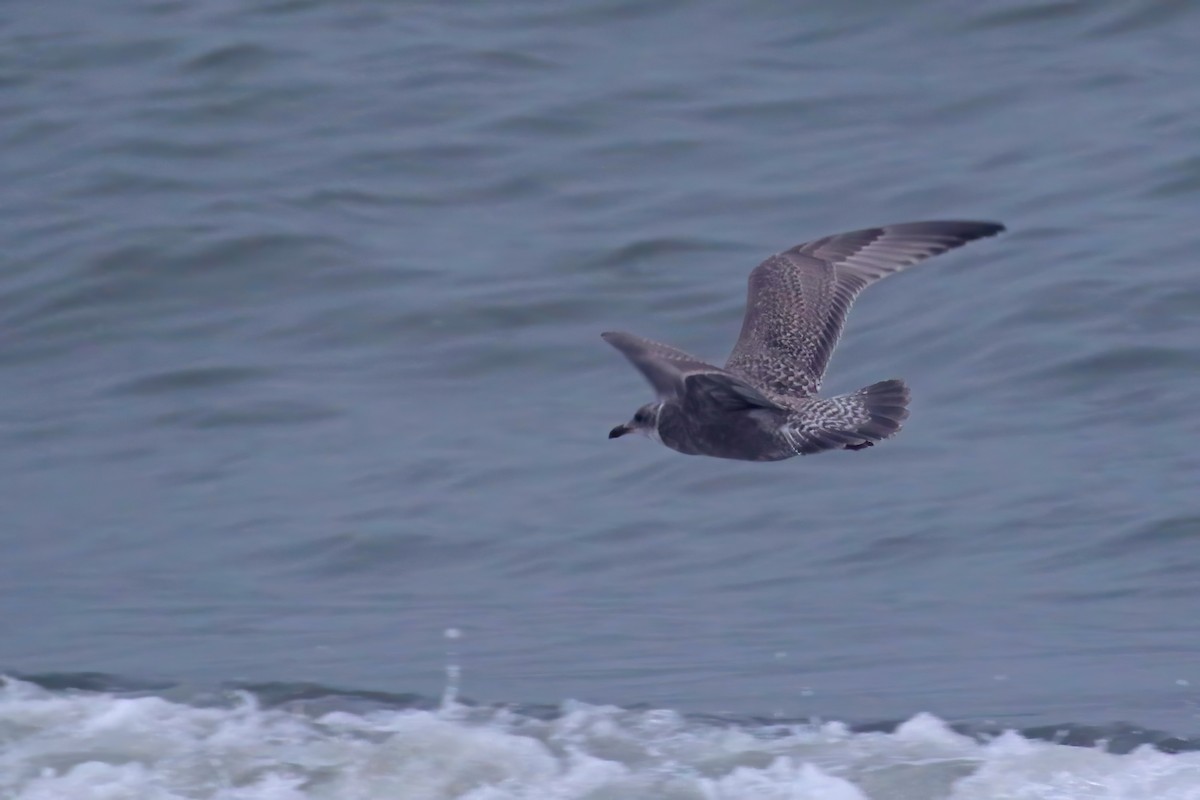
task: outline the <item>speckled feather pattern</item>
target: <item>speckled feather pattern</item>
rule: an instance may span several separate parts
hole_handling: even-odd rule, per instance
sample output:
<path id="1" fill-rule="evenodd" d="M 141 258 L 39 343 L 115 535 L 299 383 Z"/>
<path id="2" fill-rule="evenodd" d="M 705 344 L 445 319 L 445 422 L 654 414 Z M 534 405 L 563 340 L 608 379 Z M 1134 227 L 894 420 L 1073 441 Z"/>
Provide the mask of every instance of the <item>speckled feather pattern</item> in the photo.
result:
<path id="1" fill-rule="evenodd" d="M 681 452 L 747 460 L 774 460 L 833 449 L 858 449 L 894 435 L 908 416 L 909 391 L 901 380 L 886 380 L 842 396 L 823 398 L 815 396 L 853 301 L 865 287 L 918 262 L 1005 229 L 997 223 L 962 221 L 935 221 L 897 224 L 834 235 L 805 243 L 764 260 L 750 275 L 746 310 L 740 336 L 724 368 L 715 367 L 678 349 L 626 333 L 606 333 L 603 338 L 622 352 L 654 387 L 662 405 L 655 417 L 656 433 L 664 444 Z"/>
<path id="2" fill-rule="evenodd" d="M 746 310 L 742 330 L 725 368 L 742 375 L 770 393 L 790 397 L 803 397 L 816 394 L 852 303 L 866 286 L 918 262 L 1003 229 L 991 223 L 945 221 L 909 223 L 867 229 L 831 236 L 800 245 L 765 260 L 750 275 Z"/>

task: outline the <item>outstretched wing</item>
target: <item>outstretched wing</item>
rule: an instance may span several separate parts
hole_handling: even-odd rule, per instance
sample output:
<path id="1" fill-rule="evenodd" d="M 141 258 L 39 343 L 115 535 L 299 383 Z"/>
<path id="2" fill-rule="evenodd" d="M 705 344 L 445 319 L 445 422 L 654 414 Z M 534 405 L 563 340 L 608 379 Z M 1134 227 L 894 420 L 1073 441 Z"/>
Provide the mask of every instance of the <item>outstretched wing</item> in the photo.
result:
<path id="1" fill-rule="evenodd" d="M 621 352 L 646 378 L 660 397 L 681 397 L 686 391 L 685 382 L 690 378 L 710 375 L 719 379 L 716 384 L 723 386 L 732 382 L 742 383 L 722 369 L 704 362 L 679 349 L 625 332 L 604 332 L 602 338 Z"/>
<path id="2" fill-rule="evenodd" d="M 933 221 L 897 224 L 833 235 L 800 245 L 767 259 L 750 274 L 747 306 L 740 336 L 725 368 L 742 375 L 769 393 L 800 397 L 815 394 L 842 329 L 847 312 L 857 295 L 870 284 L 920 261 L 1004 230 L 1002 224 L 969 221 Z"/>

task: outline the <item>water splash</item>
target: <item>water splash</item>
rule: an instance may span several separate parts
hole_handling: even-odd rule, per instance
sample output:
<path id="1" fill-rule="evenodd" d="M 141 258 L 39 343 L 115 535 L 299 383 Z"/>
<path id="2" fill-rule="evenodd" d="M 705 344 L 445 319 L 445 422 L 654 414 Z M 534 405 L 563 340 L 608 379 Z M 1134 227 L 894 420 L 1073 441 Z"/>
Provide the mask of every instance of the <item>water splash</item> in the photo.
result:
<path id="1" fill-rule="evenodd" d="M 445 714 L 452 712 L 458 707 L 458 700 L 462 671 L 456 644 L 461 639 L 462 633 L 460 629 L 454 627 L 446 628 L 443 634 L 447 642 L 445 672 L 445 683 L 441 699 L 439 711 Z"/>

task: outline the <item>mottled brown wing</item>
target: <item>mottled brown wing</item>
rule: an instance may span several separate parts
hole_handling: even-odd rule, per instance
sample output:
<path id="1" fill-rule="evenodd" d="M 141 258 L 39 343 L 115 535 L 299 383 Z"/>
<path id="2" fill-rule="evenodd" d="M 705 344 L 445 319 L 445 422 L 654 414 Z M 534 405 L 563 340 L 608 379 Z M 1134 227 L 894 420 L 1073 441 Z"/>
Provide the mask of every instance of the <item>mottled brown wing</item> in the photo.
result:
<path id="1" fill-rule="evenodd" d="M 690 376 L 708 373 L 727 375 L 725 370 L 702 361 L 679 349 L 625 332 L 606 332 L 601 334 L 602 338 L 621 352 L 646 378 L 660 397 L 679 397 L 684 391 L 684 381 Z"/>
<path id="2" fill-rule="evenodd" d="M 744 376 L 760 389 L 779 395 L 805 397 L 816 393 L 850 307 L 857 295 L 871 283 L 930 257 L 1005 230 L 997 223 L 966 221 L 933 221 L 897 224 L 833 235 L 799 245 L 764 261 L 750 274 L 747 306 L 740 336 L 725 368 Z"/>

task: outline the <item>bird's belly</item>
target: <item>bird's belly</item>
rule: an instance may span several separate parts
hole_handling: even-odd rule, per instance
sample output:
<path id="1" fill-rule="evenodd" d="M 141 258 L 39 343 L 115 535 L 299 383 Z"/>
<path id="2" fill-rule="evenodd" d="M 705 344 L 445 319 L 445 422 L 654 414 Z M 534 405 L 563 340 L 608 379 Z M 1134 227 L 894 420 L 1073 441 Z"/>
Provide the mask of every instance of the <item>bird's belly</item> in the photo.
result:
<path id="1" fill-rule="evenodd" d="M 658 432 L 663 444 L 681 453 L 750 461 L 778 461 L 794 456 L 796 452 L 778 431 L 780 420 L 775 420 L 776 415 L 763 409 L 727 413 L 700 420 L 678 413 L 665 413 L 661 416 Z"/>

